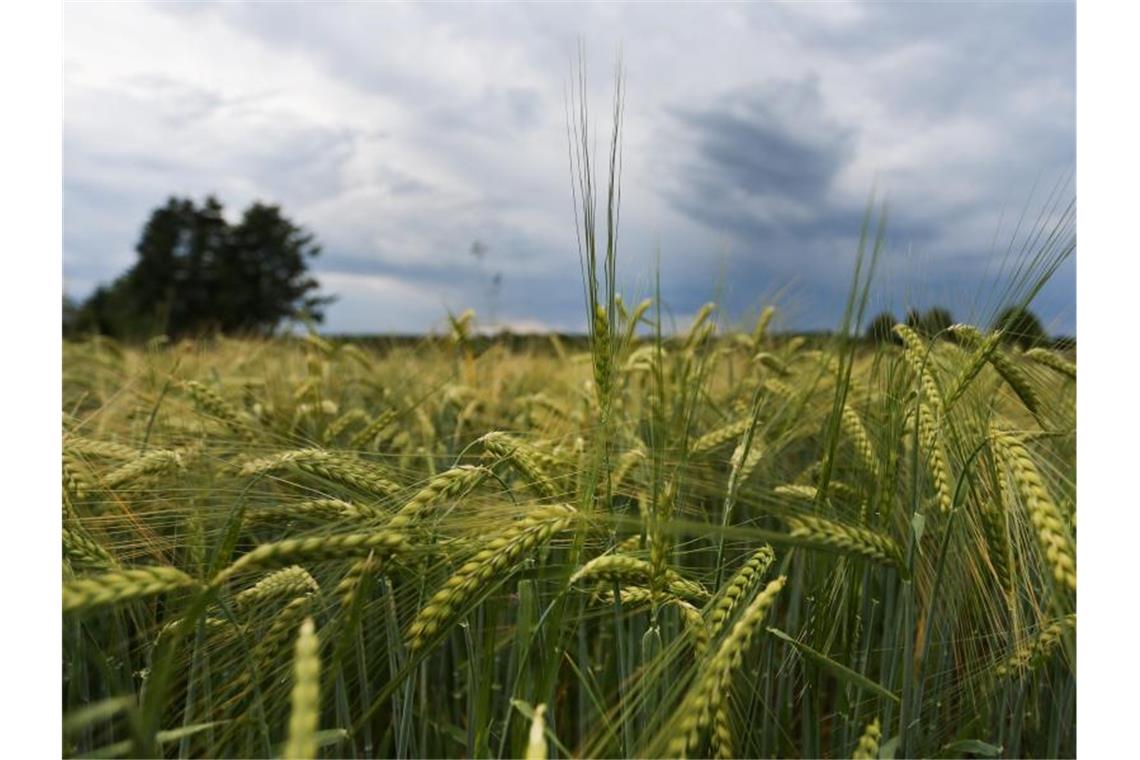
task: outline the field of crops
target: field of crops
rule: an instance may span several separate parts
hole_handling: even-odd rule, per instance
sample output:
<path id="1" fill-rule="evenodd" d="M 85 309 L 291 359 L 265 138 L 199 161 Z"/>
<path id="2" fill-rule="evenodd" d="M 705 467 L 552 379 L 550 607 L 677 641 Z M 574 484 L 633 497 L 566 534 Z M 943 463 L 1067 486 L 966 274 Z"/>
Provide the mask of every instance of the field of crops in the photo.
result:
<path id="1" fill-rule="evenodd" d="M 718 330 L 712 309 L 679 335 L 661 337 L 656 306 L 596 308 L 591 351 L 571 350 L 555 340 L 520 350 L 473 344 L 462 319 L 450 335 L 384 351 L 325 339 L 185 341 L 125 347 L 103 339 L 64 346 L 63 477 L 64 750 L 69 756 L 502 757 L 880 757 L 1073 756 L 1075 752 L 1075 358 L 1047 349 L 1022 350 L 991 333 L 960 325 L 930 338 L 899 325 L 897 344 L 805 340 L 769 332 L 770 309 L 750 331 Z"/>

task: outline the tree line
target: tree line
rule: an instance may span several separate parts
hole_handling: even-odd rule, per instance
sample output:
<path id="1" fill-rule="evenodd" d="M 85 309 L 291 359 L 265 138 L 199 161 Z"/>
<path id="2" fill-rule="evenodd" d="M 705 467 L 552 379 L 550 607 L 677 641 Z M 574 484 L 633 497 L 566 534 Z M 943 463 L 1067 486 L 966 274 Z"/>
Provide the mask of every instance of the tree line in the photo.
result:
<path id="1" fill-rule="evenodd" d="M 1048 346 L 1063 347 L 1072 340 L 1063 338 L 1054 339 L 1049 336 L 1038 317 L 1029 309 L 1022 306 L 1011 306 L 1003 310 L 995 317 L 990 326 L 992 330 L 1002 330 L 1004 342 L 1017 345 L 1024 349 Z M 951 312 L 943 307 L 933 307 L 925 311 L 914 309 L 908 311 L 903 322 L 926 339 L 949 339 L 953 336 L 948 330 L 954 323 Z M 867 340 L 877 343 L 902 343 L 892 329 L 900 322 L 891 312 L 882 312 L 870 321 L 865 333 Z"/>

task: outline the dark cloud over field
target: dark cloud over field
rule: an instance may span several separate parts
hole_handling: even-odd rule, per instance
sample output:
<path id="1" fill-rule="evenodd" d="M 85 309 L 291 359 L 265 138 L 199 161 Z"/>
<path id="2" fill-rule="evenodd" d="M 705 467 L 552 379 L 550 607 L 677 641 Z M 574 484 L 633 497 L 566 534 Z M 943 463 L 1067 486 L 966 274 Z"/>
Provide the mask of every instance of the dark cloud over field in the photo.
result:
<path id="1" fill-rule="evenodd" d="M 981 318 L 1001 292 L 1000 263 L 1028 203 L 1018 240 L 1075 161 L 1074 7 L 1064 4 L 873 4 L 637 5 L 342 5 L 319 8 L 308 4 L 70 5 L 66 8 L 64 273 L 67 290 L 78 296 L 127 267 L 146 212 L 170 194 L 219 195 L 234 214 L 255 198 L 278 202 L 325 244 L 317 275 L 340 299 L 328 312 L 331 331 L 418 330 L 438 325 L 447 309 L 474 308 L 517 326 L 581 327 L 581 288 L 569 188 L 564 96 L 580 39 L 584 41 L 599 148 L 605 145 L 614 52 L 622 46 L 627 85 L 621 269 L 630 298 L 647 293 L 658 261 L 668 306 L 682 319 L 719 294 L 733 318 L 780 294 L 792 327 L 834 325 L 850 275 L 861 222 L 872 189 L 890 202 L 889 240 L 875 306 L 944 303 L 962 318 Z M 1070 261 L 1041 296 L 1036 308 L 1055 330 L 1074 330 L 1074 266 Z M 485 257 L 470 254 L 475 240 L 487 246 Z"/>

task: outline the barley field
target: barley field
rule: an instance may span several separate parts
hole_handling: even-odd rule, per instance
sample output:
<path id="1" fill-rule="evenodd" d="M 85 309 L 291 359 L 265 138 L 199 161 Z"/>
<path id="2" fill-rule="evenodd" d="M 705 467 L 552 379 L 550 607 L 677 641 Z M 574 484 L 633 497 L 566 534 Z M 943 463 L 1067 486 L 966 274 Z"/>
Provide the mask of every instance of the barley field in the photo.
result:
<path id="1" fill-rule="evenodd" d="M 589 340 L 491 341 L 474 333 L 471 313 L 452 317 L 450 333 L 413 342 L 296 338 L 68 342 L 64 347 L 62 458 L 63 747 L 73 757 L 880 757 L 1073 757 L 1076 750 L 1076 361 L 1073 349 L 1019 348 L 1004 332 L 960 323 L 930 335 L 896 324 L 890 341 L 861 339 L 885 233 L 869 205 L 842 323 L 831 334 L 807 336 L 775 331 L 780 311 L 766 307 L 752 324 L 732 326 L 711 302 L 683 330 L 670 330 L 659 292 L 638 304 L 622 301 L 617 286 L 619 93 L 602 226 L 583 111 L 570 138 Z M 1024 307 L 1075 246 L 1072 204 L 1033 229 L 996 301 Z"/>
<path id="2" fill-rule="evenodd" d="M 769 334 L 772 308 L 748 331 L 719 330 L 711 305 L 680 335 L 662 336 L 654 303 L 628 306 L 615 297 L 613 311 L 598 303 L 590 351 L 549 339 L 519 350 L 472 339 L 466 318 L 455 319 L 451 335 L 386 349 L 320 338 L 165 343 L 130 347 L 99 339 L 64 346 L 63 476 L 64 749 L 69 756 L 498 757 L 868 757 L 1073 756 L 1075 752 L 1075 359 L 1048 349 L 1021 352 L 991 333 L 960 325 L 931 340 L 899 325 L 900 346 Z"/>

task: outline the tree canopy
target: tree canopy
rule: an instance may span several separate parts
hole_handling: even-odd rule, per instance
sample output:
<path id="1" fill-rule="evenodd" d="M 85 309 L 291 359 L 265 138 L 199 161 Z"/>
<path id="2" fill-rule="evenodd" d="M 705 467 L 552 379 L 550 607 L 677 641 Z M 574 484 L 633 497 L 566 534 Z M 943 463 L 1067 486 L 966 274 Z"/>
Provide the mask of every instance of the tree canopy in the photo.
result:
<path id="1" fill-rule="evenodd" d="M 893 329 L 897 322 L 895 316 L 889 312 L 882 312 L 874 317 L 870 322 L 866 330 L 866 337 L 870 340 L 876 343 L 891 343 L 902 342 L 893 334 Z"/>
<path id="2" fill-rule="evenodd" d="M 254 202 L 235 225 L 225 221 L 223 205 L 211 195 L 199 206 L 190 199 L 173 197 L 151 213 L 136 247 L 136 264 L 110 284 L 101 286 L 82 304 L 65 310 L 65 332 L 93 332 L 120 337 L 140 337 L 161 333 L 176 337 L 214 332 L 262 334 L 273 332 L 284 320 L 305 318 L 318 322 L 323 319 L 323 306 L 332 300 L 316 294 L 320 284 L 308 274 L 308 262 L 322 252 L 313 235 L 286 218 L 278 206 Z"/>
<path id="3" fill-rule="evenodd" d="M 1048 341 L 1048 336 L 1039 319 L 1033 312 L 1026 308 L 1018 306 L 1012 306 L 1002 311 L 995 319 L 992 328 L 996 330 L 1003 330 L 1003 341 L 1016 344 L 1025 349 L 1045 345 Z"/>

